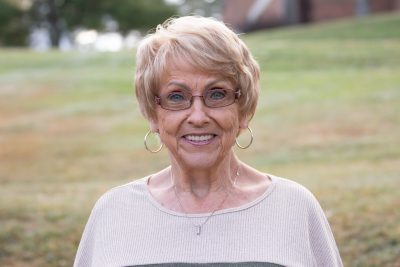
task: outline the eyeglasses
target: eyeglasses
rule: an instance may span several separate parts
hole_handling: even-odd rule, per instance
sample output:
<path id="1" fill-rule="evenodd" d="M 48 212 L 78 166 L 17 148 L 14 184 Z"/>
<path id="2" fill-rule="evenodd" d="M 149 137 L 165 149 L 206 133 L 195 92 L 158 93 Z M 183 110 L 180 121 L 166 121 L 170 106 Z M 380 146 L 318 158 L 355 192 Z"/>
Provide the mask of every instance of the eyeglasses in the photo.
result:
<path id="1" fill-rule="evenodd" d="M 241 95 L 240 90 L 235 91 L 231 89 L 217 88 L 212 88 L 204 91 L 202 95 L 192 95 L 190 91 L 186 90 L 177 90 L 156 96 L 155 99 L 156 104 L 160 105 L 163 109 L 175 111 L 187 109 L 191 107 L 193 102 L 193 97 L 201 97 L 203 101 L 204 105 L 210 108 L 216 108 L 228 106 L 234 103 Z"/>

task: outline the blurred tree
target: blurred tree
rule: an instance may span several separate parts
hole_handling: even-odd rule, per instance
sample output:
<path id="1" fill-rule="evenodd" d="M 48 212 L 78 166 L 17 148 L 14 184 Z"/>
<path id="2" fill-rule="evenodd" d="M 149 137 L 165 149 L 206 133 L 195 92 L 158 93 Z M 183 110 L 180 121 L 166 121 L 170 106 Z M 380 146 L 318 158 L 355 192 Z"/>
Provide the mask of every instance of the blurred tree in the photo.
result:
<path id="1" fill-rule="evenodd" d="M 30 16 L 31 24 L 34 27 L 46 28 L 49 32 L 51 43 L 54 47 L 58 46 L 62 33 L 62 32 L 66 30 L 62 16 L 60 11 L 63 4 L 63 1 L 53 0 L 34 0 L 31 7 L 29 11 Z"/>
<path id="2" fill-rule="evenodd" d="M 222 1 L 224 0 L 181 0 L 181 3 L 179 8 L 180 12 L 181 15 L 194 14 L 208 17 L 213 16 L 211 17 L 215 17 L 218 19 L 222 19 L 222 15 L 221 14 L 224 2 Z"/>
<path id="3" fill-rule="evenodd" d="M 49 30 L 53 47 L 57 46 L 63 31 L 67 30 L 72 30 L 78 27 L 101 29 L 104 27 L 104 18 L 107 17 L 111 18 L 117 22 L 121 32 L 125 33 L 133 29 L 145 31 L 169 17 L 176 14 L 176 6 L 167 5 L 163 0 L 121 0 L 117 1 L 101 0 L 35 0 L 31 10 L 31 16 L 33 21 L 46 26 Z"/>
<path id="4" fill-rule="evenodd" d="M 17 0 L 0 0 L 0 45 L 21 45 L 25 44 L 30 28 L 38 27 L 47 29 L 50 35 L 52 46 L 58 46 L 61 37 L 63 32 L 70 31 L 80 27 L 104 30 L 105 17 L 116 21 L 121 32 L 125 33 L 133 29 L 144 32 L 162 22 L 169 17 L 177 14 L 176 6 L 166 4 L 164 0 L 121 0 L 117 1 L 101 0 L 27 0 L 23 1 Z M 29 3 L 28 8 L 21 8 L 22 3 Z"/>
<path id="5" fill-rule="evenodd" d="M 148 30 L 155 25 L 162 22 L 169 17 L 177 14 L 176 7 L 171 5 L 167 5 L 163 0 L 121 0 L 117 1 L 99 0 L 65 0 L 61 10 L 61 12 L 66 21 L 68 26 L 71 27 L 78 25 L 100 29 L 102 26 L 102 18 L 106 15 L 110 16 L 119 23 L 119 28 L 123 33 L 133 29 L 144 31 Z"/>
<path id="6" fill-rule="evenodd" d="M 29 28 L 26 17 L 24 11 L 10 1 L 0 0 L 0 46 L 21 46 L 26 45 L 26 39 L 29 32 Z"/>
<path id="7" fill-rule="evenodd" d="M 168 5 L 167 6 L 163 0 L 141 0 L 137 1 L 125 0 L 119 0 L 117 5 L 110 1 L 103 1 L 103 7 L 104 11 L 108 11 L 108 14 L 118 21 L 121 32 L 126 32 L 134 28 L 142 31 L 146 31 L 152 28 L 166 20 L 168 18 L 174 15 L 177 15 L 177 11 L 175 6 Z"/>

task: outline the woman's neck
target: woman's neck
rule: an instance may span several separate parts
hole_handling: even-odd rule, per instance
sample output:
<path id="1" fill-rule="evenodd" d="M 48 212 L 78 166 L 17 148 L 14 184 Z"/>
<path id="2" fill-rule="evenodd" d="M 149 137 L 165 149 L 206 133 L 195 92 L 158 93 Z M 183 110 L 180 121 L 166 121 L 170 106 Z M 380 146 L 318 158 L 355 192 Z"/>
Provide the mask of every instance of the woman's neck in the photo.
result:
<path id="1" fill-rule="evenodd" d="M 184 168 L 172 160 L 170 171 L 171 187 L 172 185 L 178 193 L 191 194 L 194 198 L 205 198 L 211 194 L 222 191 L 232 190 L 234 182 L 237 178 L 240 164 L 239 160 L 234 155 L 216 165 L 209 168 L 203 168 L 199 169 L 193 168 Z"/>
<path id="2" fill-rule="evenodd" d="M 168 209 L 180 212 L 189 213 L 199 213 L 212 212 L 216 210 L 235 207 L 248 203 L 263 194 L 270 183 L 270 179 L 265 175 L 239 161 L 236 157 L 232 157 L 227 161 L 220 164 L 218 168 L 206 168 L 206 172 L 193 169 L 184 169 L 181 165 L 177 165 L 172 161 L 171 166 L 151 176 L 148 181 L 148 187 L 151 194 L 160 204 Z"/>

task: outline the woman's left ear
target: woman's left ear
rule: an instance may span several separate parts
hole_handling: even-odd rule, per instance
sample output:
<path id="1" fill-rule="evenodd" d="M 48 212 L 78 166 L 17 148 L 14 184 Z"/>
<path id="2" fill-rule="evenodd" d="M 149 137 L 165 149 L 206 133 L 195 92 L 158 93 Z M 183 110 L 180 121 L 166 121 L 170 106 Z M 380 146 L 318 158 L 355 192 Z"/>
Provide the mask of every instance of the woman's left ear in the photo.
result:
<path id="1" fill-rule="evenodd" d="M 151 119 L 150 122 L 150 131 L 154 133 L 158 133 L 159 131 L 158 127 L 158 123 L 153 119 Z"/>
<path id="2" fill-rule="evenodd" d="M 241 116 L 240 120 L 239 121 L 239 126 L 240 130 L 244 130 L 248 128 L 249 122 L 251 117 L 247 115 L 243 116 L 245 115 Z"/>

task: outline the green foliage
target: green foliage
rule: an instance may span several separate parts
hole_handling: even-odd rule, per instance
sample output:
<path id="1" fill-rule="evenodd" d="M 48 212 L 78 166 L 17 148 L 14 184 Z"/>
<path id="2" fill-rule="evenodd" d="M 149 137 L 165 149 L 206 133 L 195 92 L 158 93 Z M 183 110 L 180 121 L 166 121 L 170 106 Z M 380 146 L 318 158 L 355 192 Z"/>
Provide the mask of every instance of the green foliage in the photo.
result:
<path id="1" fill-rule="evenodd" d="M 167 19 L 167 18 L 177 14 L 176 7 L 165 4 L 163 0 L 121 0 L 117 1 L 99 0 L 67 0 L 63 1 L 49 0 L 39 0 L 33 1 L 32 7 L 26 11 L 22 11 L 10 4 L 5 0 L 0 0 L 0 45 L 8 46 L 19 45 L 25 45 L 29 30 L 29 26 L 44 24 L 48 25 L 51 39 L 53 46 L 57 46 L 61 37 L 61 33 L 66 30 L 72 31 L 80 27 L 103 30 L 103 20 L 105 16 L 110 16 L 118 22 L 120 31 L 126 33 L 131 30 L 140 30 L 144 32 Z"/>
<path id="2" fill-rule="evenodd" d="M 148 30 L 155 25 L 159 24 L 163 22 L 168 18 L 172 16 L 177 14 L 175 7 L 166 5 L 163 0 L 154 0 L 150 1 L 146 0 L 139 1 L 121 0 L 117 5 L 109 1 L 105 1 L 104 6 L 104 10 L 107 10 L 110 15 L 114 18 L 118 20 L 119 24 L 121 30 L 125 32 L 131 30 L 132 28 L 137 29 L 144 31 Z"/>
<path id="3" fill-rule="evenodd" d="M 259 170 L 296 180 L 308 187 L 319 199 L 332 226 L 345 266 L 398 266 L 400 251 L 400 218 L 398 190 L 400 186 L 400 105 L 400 38 L 394 32 L 400 14 L 371 17 L 360 20 L 259 32 L 243 36 L 262 68 L 261 84 L 262 90 L 257 112 L 251 123 L 255 136 L 254 145 L 245 151 L 236 150 L 240 158 Z M 92 207 L 101 194 L 110 188 L 156 171 L 168 165 L 168 157 L 165 151 L 155 155 L 146 152 L 143 146 L 143 138 L 149 126 L 141 116 L 135 100 L 132 85 L 134 62 L 134 51 L 115 53 L 36 53 L 24 50 L 3 50 L 1 52 L 0 82 L 0 266 L 71 266 L 82 231 Z M 352 33 L 345 38 L 341 31 Z M 362 29 L 374 28 L 369 34 Z"/>
<path id="4" fill-rule="evenodd" d="M 24 13 L 16 7 L 12 5 L 6 0 L 0 0 L 0 46 L 21 46 L 26 45 L 26 40 L 28 33 L 29 29 L 27 24 L 24 18 Z"/>
<path id="5" fill-rule="evenodd" d="M 138 29 L 144 31 L 148 30 L 153 26 L 162 22 L 170 16 L 176 15 L 176 9 L 172 6 L 166 5 L 163 0 L 154 0 L 150 1 L 146 0 L 137 0 L 133 1 L 129 0 L 119 0 L 118 2 L 103 0 L 90 1 L 84 0 L 66 0 L 60 8 L 61 15 L 67 22 L 70 28 L 79 25 L 100 29 L 102 26 L 102 17 L 105 15 L 109 15 L 119 23 L 119 28 L 124 32 L 134 29 Z"/>

